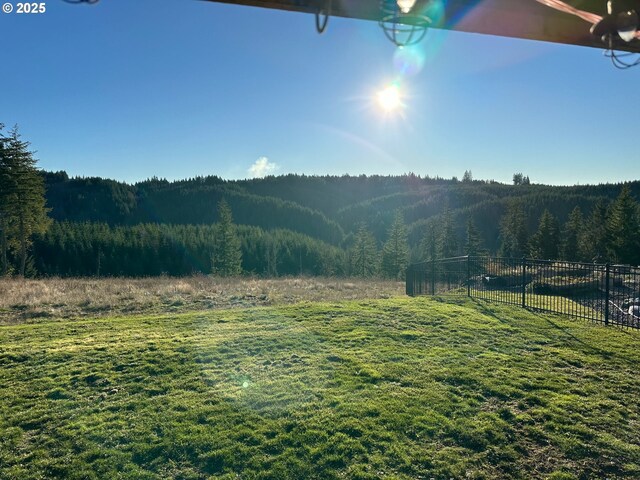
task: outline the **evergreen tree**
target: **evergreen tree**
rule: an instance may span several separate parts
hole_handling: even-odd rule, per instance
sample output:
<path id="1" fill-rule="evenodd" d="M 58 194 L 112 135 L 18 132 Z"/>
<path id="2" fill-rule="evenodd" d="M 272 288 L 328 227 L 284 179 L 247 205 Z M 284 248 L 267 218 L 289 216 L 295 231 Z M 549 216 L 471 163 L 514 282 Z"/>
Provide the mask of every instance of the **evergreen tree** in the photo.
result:
<path id="1" fill-rule="evenodd" d="M 564 226 L 562 248 L 562 259 L 570 261 L 577 261 L 585 259 L 582 250 L 582 242 L 581 240 L 584 233 L 584 222 L 582 212 L 580 207 L 576 206 L 570 214 L 569 218 Z"/>
<path id="2" fill-rule="evenodd" d="M 366 226 L 362 224 L 357 231 L 352 252 L 352 263 L 353 273 L 355 276 L 366 277 L 374 276 L 377 272 L 377 263 L 378 253 L 375 239 L 371 233 L 367 230 Z"/>
<path id="3" fill-rule="evenodd" d="M 428 228 L 424 236 L 421 241 L 420 246 L 421 257 L 423 261 L 429 261 L 437 259 L 437 243 L 438 245 L 436 225 L 432 222 L 428 227 Z"/>
<path id="4" fill-rule="evenodd" d="M 605 262 L 608 258 L 609 242 L 607 229 L 608 217 L 608 207 L 606 201 L 601 199 L 596 202 L 593 208 L 592 212 L 585 226 L 584 233 L 581 239 L 581 250 L 587 261 L 594 262 Z"/>
<path id="5" fill-rule="evenodd" d="M 481 245 L 482 242 L 479 234 L 472 217 L 470 216 L 467 221 L 466 237 L 465 246 L 465 251 L 466 255 L 473 256 L 477 256 L 482 254 Z"/>
<path id="6" fill-rule="evenodd" d="M 0 183 L 2 194 L 0 194 L 0 245 L 1 252 L 2 270 L 5 274 L 8 268 L 7 249 L 10 248 L 14 251 L 18 261 L 18 272 L 21 277 L 25 275 L 33 235 L 45 233 L 51 222 L 47 215 L 44 181 L 43 177 L 37 168 L 33 153 L 28 150 L 29 143 L 22 140 L 15 126 L 6 137 L 0 133 Z"/>
<path id="7" fill-rule="evenodd" d="M 99 260 L 100 275 L 116 276 L 185 275 L 211 272 L 212 252 L 218 252 L 218 225 L 190 225 L 140 224 L 132 226 L 109 226 L 105 224 L 80 222 L 55 222 L 46 234 L 34 236 L 35 265 L 39 273 L 46 275 L 77 276 L 96 275 Z M 282 230 L 265 231 L 257 227 L 235 226 L 242 250 L 243 270 L 258 273 L 270 273 L 264 254 L 274 244 L 277 248 L 277 271 L 270 274 L 285 275 L 297 275 L 300 270 L 300 252 L 302 251 L 304 264 L 308 273 L 316 275 L 344 275 L 344 252 L 338 248 L 299 233 Z"/>
<path id="8" fill-rule="evenodd" d="M 440 226 L 440 234 L 438 240 L 438 256 L 441 258 L 447 258 L 455 256 L 458 252 L 458 242 L 455 230 L 455 226 L 453 220 L 448 204 L 445 204 L 444 210 L 441 217 Z"/>
<path id="9" fill-rule="evenodd" d="M 382 272 L 385 276 L 396 279 L 403 279 L 409 260 L 409 249 L 407 237 L 407 230 L 402 213 L 399 210 L 396 214 L 394 221 L 389 231 L 388 239 L 383 248 L 382 255 Z"/>
<path id="10" fill-rule="evenodd" d="M 9 159 L 5 152 L 5 145 L 6 139 L 2 133 L 4 125 L 0 123 L 0 275 L 4 276 L 8 273 L 9 269 L 8 253 L 9 243 L 8 231 L 10 194 L 12 191 L 12 179 L 10 175 L 10 168 Z"/>
<path id="11" fill-rule="evenodd" d="M 472 172 L 469 170 L 465 170 L 465 171 L 462 178 L 462 182 L 465 183 L 471 183 L 473 180 Z"/>
<path id="12" fill-rule="evenodd" d="M 278 261 L 278 254 L 279 246 L 276 240 L 271 239 L 265 242 L 265 268 L 264 270 L 266 275 L 272 277 L 277 277 L 278 275 L 277 267 Z"/>
<path id="13" fill-rule="evenodd" d="M 611 207 L 607 225 L 607 230 L 609 241 L 609 247 L 614 261 L 621 263 L 626 263 L 636 265 L 640 264 L 640 228 L 639 207 L 637 202 L 633 199 L 629 187 L 625 185 L 620 194 Z"/>
<path id="14" fill-rule="evenodd" d="M 530 254 L 533 258 L 548 259 L 557 259 L 559 255 L 559 247 L 560 234 L 558 222 L 552 214 L 546 208 L 541 215 L 537 232 L 532 236 L 530 244 Z"/>
<path id="15" fill-rule="evenodd" d="M 509 257 L 519 258 L 527 253 L 528 235 L 526 224 L 526 215 L 523 207 L 521 203 L 517 201 L 512 201 L 508 204 L 507 211 L 501 220 L 500 231 L 502 242 L 500 249 L 500 254 Z"/>
<path id="16" fill-rule="evenodd" d="M 214 274 L 225 276 L 239 275 L 242 270 L 242 253 L 241 246 L 232 217 L 232 213 L 230 207 L 223 198 L 219 203 L 218 208 L 219 221 L 216 227 L 216 246 L 212 261 L 212 270 Z"/>

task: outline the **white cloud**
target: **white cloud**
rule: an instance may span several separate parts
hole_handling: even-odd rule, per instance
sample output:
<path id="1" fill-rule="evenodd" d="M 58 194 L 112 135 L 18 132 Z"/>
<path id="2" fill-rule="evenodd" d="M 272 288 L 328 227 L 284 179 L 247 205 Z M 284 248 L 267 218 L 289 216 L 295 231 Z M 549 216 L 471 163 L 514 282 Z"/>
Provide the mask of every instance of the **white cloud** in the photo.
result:
<path id="1" fill-rule="evenodd" d="M 253 165 L 248 169 L 248 173 L 250 174 L 252 178 L 261 178 L 267 175 L 272 174 L 277 170 L 278 166 L 277 164 L 270 162 L 268 158 L 263 156 L 257 159 Z"/>

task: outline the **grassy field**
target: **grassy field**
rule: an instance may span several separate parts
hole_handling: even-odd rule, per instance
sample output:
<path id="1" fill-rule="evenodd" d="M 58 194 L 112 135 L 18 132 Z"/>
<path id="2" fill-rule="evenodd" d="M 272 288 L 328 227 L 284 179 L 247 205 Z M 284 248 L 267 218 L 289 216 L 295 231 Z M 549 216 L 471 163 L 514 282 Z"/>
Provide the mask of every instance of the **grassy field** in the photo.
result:
<path id="1" fill-rule="evenodd" d="M 351 279 L 312 277 L 254 278 L 226 278 L 198 275 L 189 277 L 107 278 L 48 278 L 35 280 L 11 278 L 0 278 L 0 325 L 33 322 L 51 319 L 123 315 L 197 311 L 207 309 L 232 308 L 289 304 L 304 301 L 326 301 L 387 298 L 405 293 L 405 283 L 378 279 Z"/>
<path id="2" fill-rule="evenodd" d="M 394 297 L 390 299 L 314 302 L 275 306 L 69 320 L 54 319 L 0 327 L 0 479 L 41 478 L 321 479 L 640 478 L 640 334 L 469 300 L 447 303 L 435 299 Z"/>

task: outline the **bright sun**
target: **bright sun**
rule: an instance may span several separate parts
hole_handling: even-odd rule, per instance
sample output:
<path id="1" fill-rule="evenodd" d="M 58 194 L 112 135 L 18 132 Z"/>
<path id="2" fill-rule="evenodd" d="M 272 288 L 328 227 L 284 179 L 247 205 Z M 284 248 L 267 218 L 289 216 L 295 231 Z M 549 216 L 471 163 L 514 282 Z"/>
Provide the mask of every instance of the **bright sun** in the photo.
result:
<path id="1" fill-rule="evenodd" d="M 400 93 L 398 86 L 394 85 L 390 85 L 377 93 L 377 100 L 378 104 L 382 110 L 388 113 L 394 112 L 399 109 L 402 105 Z"/>

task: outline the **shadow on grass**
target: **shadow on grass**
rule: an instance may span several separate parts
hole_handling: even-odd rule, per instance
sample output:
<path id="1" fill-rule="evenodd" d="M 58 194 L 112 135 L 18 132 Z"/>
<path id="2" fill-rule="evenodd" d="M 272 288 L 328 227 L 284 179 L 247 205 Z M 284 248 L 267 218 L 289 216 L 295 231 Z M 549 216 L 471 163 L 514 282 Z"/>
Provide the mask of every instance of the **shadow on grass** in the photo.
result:
<path id="1" fill-rule="evenodd" d="M 545 313 L 530 309 L 525 309 L 532 315 L 538 318 L 555 330 L 562 334 L 564 338 L 545 333 L 546 338 L 553 340 L 565 340 L 568 346 L 575 346 L 587 354 L 597 355 L 607 360 L 616 359 L 622 360 L 627 363 L 634 365 L 637 363 L 637 359 L 609 351 L 585 341 L 571 332 L 569 328 L 553 321 L 550 315 L 559 315 L 561 314 Z M 503 324 L 507 324 L 511 323 L 498 315 L 483 302 L 477 299 L 471 299 L 471 301 L 479 311 L 483 314 L 491 317 Z M 615 330 L 621 332 L 631 335 L 633 333 L 624 330 Z M 603 326 L 600 328 L 607 328 Z"/>
<path id="2" fill-rule="evenodd" d="M 475 298 L 471 298 L 470 300 L 481 313 L 485 315 L 493 318 L 503 324 L 508 324 L 510 323 L 499 316 L 493 311 L 487 307 L 485 303 Z"/>
<path id="3" fill-rule="evenodd" d="M 567 327 L 560 325 L 549 318 L 549 314 L 544 314 L 541 312 L 529 311 L 535 316 L 541 319 L 555 330 L 561 332 L 569 339 L 567 345 L 576 344 L 581 346 L 584 352 L 600 356 L 605 359 L 609 360 L 616 359 L 621 360 L 630 365 L 637 366 L 637 358 L 632 358 L 622 354 L 613 352 L 609 350 L 605 350 L 597 346 L 595 346 L 575 336 Z M 609 329 L 603 325 L 602 326 L 598 326 L 595 328 Z M 623 332 L 622 330 L 616 330 L 616 332 Z M 624 332 L 629 334 L 631 332 Z M 550 335 L 548 338 L 552 338 Z"/>

